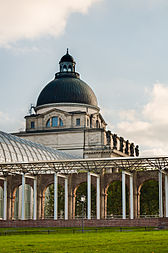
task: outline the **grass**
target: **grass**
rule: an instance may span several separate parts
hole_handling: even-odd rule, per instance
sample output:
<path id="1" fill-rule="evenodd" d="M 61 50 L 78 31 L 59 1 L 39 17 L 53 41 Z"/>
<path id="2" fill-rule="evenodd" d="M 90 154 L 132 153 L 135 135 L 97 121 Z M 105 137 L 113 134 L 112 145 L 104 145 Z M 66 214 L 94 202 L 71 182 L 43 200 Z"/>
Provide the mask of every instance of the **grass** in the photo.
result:
<path id="1" fill-rule="evenodd" d="M 76 252 L 80 253 L 85 252 L 117 252 L 144 253 L 142 252 L 153 253 L 151 252 L 157 253 L 168 252 L 168 230 L 152 231 L 140 231 L 135 229 L 132 231 L 131 229 L 123 232 L 117 232 L 113 229 L 105 230 L 99 230 L 96 232 L 89 231 L 91 232 L 80 233 L 76 231 L 74 234 L 68 230 L 60 229 L 60 231 L 56 233 L 46 234 L 28 234 L 0 236 L 0 252 L 54 252 Z"/>

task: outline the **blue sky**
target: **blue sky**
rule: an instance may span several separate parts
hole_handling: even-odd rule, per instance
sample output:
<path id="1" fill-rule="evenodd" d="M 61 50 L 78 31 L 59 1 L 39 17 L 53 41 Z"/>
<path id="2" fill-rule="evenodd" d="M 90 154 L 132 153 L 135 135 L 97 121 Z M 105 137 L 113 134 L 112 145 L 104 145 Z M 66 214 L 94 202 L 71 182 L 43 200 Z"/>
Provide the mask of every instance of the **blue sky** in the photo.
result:
<path id="1" fill-rule="evenodd" d="M 44 86 L 54 78 L 54 74 L 58 71 L 58 62 L 68 47 L 77 64 L 76 70 L 81 74 L 81 78 L 89 84 L 96 94 L 103 115 L 108 124 L 108 128 L 119 135 L 140 145 L 143 155 L 166 155 L 168 150 L 168 121 L 167 117 L 168 105 L 168 34 L 167 30 L 168 20 L 168 2 L 164 0 L 76 0 L 69 1 L 65 0 L 15 0 L 0 0 L 0 14 L 1 18 L 0 31 L 0 129 L 9 132 L 13 132 L 24 128 L 24 117 L 27 113 L 31 103 L 36 104 L 37 97 Z"/>

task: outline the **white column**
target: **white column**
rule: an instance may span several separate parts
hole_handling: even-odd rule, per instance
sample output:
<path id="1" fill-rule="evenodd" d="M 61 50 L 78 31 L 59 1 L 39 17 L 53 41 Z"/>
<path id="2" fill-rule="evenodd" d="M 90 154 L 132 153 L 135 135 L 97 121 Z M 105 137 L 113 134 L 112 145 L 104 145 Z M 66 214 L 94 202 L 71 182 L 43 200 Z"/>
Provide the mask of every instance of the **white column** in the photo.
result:
<path id="1" fill-rule="evenodd" d="M 65 220 L 68 220 L 68 178 L 65 178 Z"/>
<path id="2" fill-rule="evenodd" d="M 159 217 L 163 217 L 163 207 L 162 192 L 162 173 L 163 172 L 159 171 Z"/>
<path id="3" fill-rule="evenodd" d="M 126 196 L 125 181 L 125 171 L 122 171 L 122 215 L 123 219 L 126 219 Z"/>
<path id="4" fill-rule="evenodd" d="M 24 220 L 25 218 L 25 176 L 26 175 L 22 174 L 22 207 L 21 211 L 22 209 L 21 219 Z"/>
<path id="5" fill-rule="evenodd" d="M 87 218 L 90 219 L 91 219 L 91 176 L 89 171 L 87 174 Z"/>
<path id="6" fill-rule="evenodd" d="M 35 178 L 34 180 L 34 184 L 33 199 L 33 219 L 36 220 L 37 218 L 37 178 Z"/>
<path id="7" fill-rule="evenodd" d="M 130 175 L 130 219 L 133 219 L 134 218 L 133 207 L 133 175 Z"/>
<path id="8" fill-rule="evenodd" d="M 97 179 L 97 219 L 100 219 L 100 176 L 98 176 Z"/>
<path id="9" fill-rule="evenodd" d="M 168 217 L 168 176 L 166 173 L 165 176 L 165 209 L 166 213 L 165 216 Z"/>
<path id="10" fill-rule="evenodd" d="M 54 173 L 54 220 L 57 220 L 58 216 L 58 177 L 56 173 Z"/>
<path id="11" fill-rule="evenodd" d="M 7 178 L 5 178 L 4 183 L 4 193 L 3 191 L 4 199 L 4 204 L 3 217 L 5 221 L 7 218 Z"/>

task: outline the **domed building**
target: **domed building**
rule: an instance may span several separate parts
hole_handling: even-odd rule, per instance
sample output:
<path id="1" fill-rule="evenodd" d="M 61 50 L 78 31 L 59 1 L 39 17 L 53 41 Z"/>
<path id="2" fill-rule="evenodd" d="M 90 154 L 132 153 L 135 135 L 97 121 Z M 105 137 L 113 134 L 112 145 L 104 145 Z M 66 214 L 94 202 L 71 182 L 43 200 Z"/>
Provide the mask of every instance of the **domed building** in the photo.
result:
<path id="1" fill-rule="evenodd" d="M 34 113 L 31 112 L 30 115 L 25 116 L 26 122 L 26 128 L 25 132 L 14 133 L 16 135 L 25 138 L 34 142 L 42 144 L 68 153 L 77 155 L 85 158 L 102 157 L 125 156 L 132 156 L 139 154 L 138 146 L 134 147 L 134 144 L 106 130 L 107 125 L 100 112 L 96 96 L 90 86 L 80 79 L 80 75 L 75 70 L 76 63 L 68 51 L 61 59 L 59 63 L 60 67 L 60 71 L 55 74 L 55 78 L 44 87 L 39 96 L 35 107 L 34 108 Z"/>

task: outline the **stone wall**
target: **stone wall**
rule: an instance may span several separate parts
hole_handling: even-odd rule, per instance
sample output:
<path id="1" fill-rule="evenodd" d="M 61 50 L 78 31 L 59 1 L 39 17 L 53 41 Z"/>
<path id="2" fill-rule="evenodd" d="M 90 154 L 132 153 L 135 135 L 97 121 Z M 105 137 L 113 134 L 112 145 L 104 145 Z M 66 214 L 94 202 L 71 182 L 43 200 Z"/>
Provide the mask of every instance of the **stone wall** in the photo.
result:
<path id="1" fill-rule="evenodd" d="M 102 220 L 84 220 L 84 227 L 154 227 L 167 228 L 168 226 L 168 218 L 151 218 L 149 219 L 136 219 L 132 220 L 128 219 L 124 220 L 122 219 Z M 50 220 L 44 219 L 46 220 L 27 220 L 23 221 L 19 220 L 14 220 L 16 221 L 10 220 L 6 221 L 0 220 L 0 227 L 8 228 L 9 227 L 15 228 L 16 227 L 67 227 L 76 227 L 81 228 L 82 224 L 82 220 L 67 220 L 69 221 L 61 220 Z"/>

